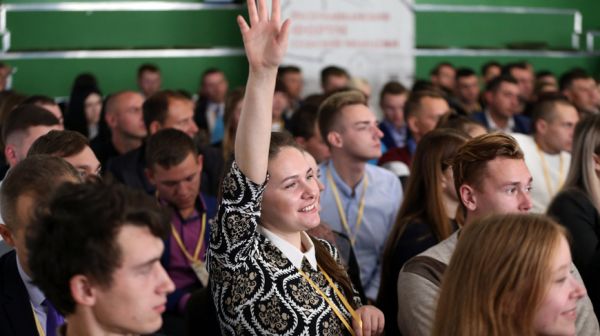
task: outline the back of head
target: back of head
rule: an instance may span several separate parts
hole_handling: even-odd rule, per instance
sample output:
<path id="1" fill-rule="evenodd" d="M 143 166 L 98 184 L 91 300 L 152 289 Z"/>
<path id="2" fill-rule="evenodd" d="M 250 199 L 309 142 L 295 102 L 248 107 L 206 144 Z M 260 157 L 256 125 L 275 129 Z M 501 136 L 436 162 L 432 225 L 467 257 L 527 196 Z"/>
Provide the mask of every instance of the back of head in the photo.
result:
<path id="1" fill-rule="evenodd" d="M 600 209 L 600 182 L 596 172 L 594 155 L 600 155 L 600 115 L 591 115 L 581 120 L 576 126 L 573 138 L 573 147 L 570 167 L 563 188 L 577 188 L 584 191 L 590 198 L 597 209 Z"/>
<path id="2" fill-rule="evenodd" d="M 169 222 L 169 215 L 162 210 L 154 199 L 141 191 L 131 189 L 122 185 L 110 185 L 96 180 L 80 184 L 67 184 L 60 186 L 49 203 L 47 210 L 38 212 L 36 221 L 27 237 L 27 246 L 30 252 L 30 265 L 35 283 L 63 315 L 69 315 L 75 312 L 76 304 L 70 288 L 70 280 L 77 275 L 83 275 L 94 285 L 109 288 L 113 281 L 114 271 L 122 264 L 123 255 L 116 237 L 124 226 L 129 225 L 148 229 L 153 236 L 164 239 L 168 236 Z"/>
<path id="3" fill-rule="evenodd" d="M 53 98 L 43 95 L 32 95 L 25 99 L 22 103 L 23 104 L 35 104 L 39 106 L 40 105 L 56 105 L 56 103 Z"/>
<path id="4" fill-rule="evenodd" d="M 460 188 L 463 184 L 467 184 L 476 189 L 480 189 L 485 173 L 487 163 L 497 158 L 506 158 L 520 160 L 524 159 L 524 155 L 515 139 L 509 135 L 502 133 L 492 133 L 477 137 L 468 141 L 460 147 L 452 163 L 454 182 L 457 193 L 460 195 Z"/>
<path id="5" fill-rule="evenodd" d="M 544 120 L 550 122 L 555 118 L 557 111 L 557 106 L 562 105 L 570 106 L 575 108 L 573 104 L 563 95 L 559 93 L 547 93 L 540 96 L 537 101 L 533 108 L 533 111 L 531 117 L 532 130 L 534 135 L 537 131 L 536 123 L 540 120 Z"/>
<path id="6" fill-rule="evenodd" d="M 303 104 L 292 116 L 289 123 L 290 125 L 289 129 L 293 137 L 300 137 L 304 139 L 309 139 L 315 135 L 315 127 L 317 123 L 319 108 L 317 105 L 309 104 Z"/>
<path id="7" fill-rule="evenodd" d="M 416 116 L 421 110 L 422 104 L 423 99 L 427 98 L 440 99 L 445 99 L 444 93 L 436 89 L 430 90 L 419 90 L 410 94 L 408 99 L 405 104 L 404 109 L 404 117 L 406 121 L 410 117 Z"/>
<path id="8" fill-rule="evenodd" d="M 41 208 L 43 204 L 43 200 L 48 197 L 57 186 L 66 181 L 73 182 L 80 182 L 80 176 L 76 169 L 61 158 L 45 155 L 39 155 L 26 158 L 10 169 L 3 181 L 0 190 L 0 209 L 6 225 L 12 230 L 17 223 L 17 202 L 20 196 L 27 195 L 34 198 L 34 203 L 36 208 Z"/>
<path id="9" fill-rule="evenodd" d="M 156 165 L 158 165 L 165 169 L 168 169 L 179 164 L 185 160 L 190 154 L 197 158 L 198 154 L 197 148 L 192 139 L 184 132 L 174 129 L 163 129 L 148 138 L 146 146 L 146 167 L 151 169 Z"/>
<path id="10" fill-rule="evenodd" d="M 151 123 L 156 121 L 160 124 L 164 124 L 168 116 L 169 105 L 172 100 L 182 100 L 189 101 L 190 99 L 186 96 L 178 91 L 164 90 L 165 91 L 160 91 L 147 98 L 142 105 L 144 122 L 147 128 L 149 128 Z"/>
<path id="11" fill-rule="evenodd" d="M 28 157 L 43 154 L 61 157 L 69 157 L 79 153 L 84 150 L 86 146 L 89 146 L 89 142 L 87 138 L 82 135 L 78 132 L 67 130 L 61 131 L 53 130 L 39 138 L 32 144 L 27 154 Z"/>
<path id="12" fill-rule="evenodd" d="M 432 335 L 462 335 L 469 336 L 488 335 L 492 336 L 511 335 L 535 335 L 533 322 L 537 311 L 550 285 L 551 277 L 551 259 L 556 252 L 561 237 L 565 236 L 565 229 L 546 216 L 538 215 L 511 214 L 493 216 L 474 223 L 463 229 L 449 265 L 444 274 Z"/>
<path id="13" fill-rule="evenodd" d="M 359 91 L 353 90 L 348 90 L 340 92 L 334 93 L 323 101 L 319 108 L 319 114 L 318 119 L 320 132 L 325 142 L 330 145 L 327 136 L 331 131 L 335 130 L 339 123 L 339 121 L 342 115 L 342 109 L 347 106 L 354 105 L 362 105 L 367 106 L 367 101 L 365 95 Z"/>
<path id="14" fill-rule="evenodd" d="M 18 107 L 11 112 L 6 119 L 2 127 L 2 139 L 6 144 L 9 137 L 18 132 L 25 132 L 28 128 L 38 126 L 48 126 L 59 125 L 59 120 L 50 112 L 43 108 L 36 105 L 26 104 Z"/>

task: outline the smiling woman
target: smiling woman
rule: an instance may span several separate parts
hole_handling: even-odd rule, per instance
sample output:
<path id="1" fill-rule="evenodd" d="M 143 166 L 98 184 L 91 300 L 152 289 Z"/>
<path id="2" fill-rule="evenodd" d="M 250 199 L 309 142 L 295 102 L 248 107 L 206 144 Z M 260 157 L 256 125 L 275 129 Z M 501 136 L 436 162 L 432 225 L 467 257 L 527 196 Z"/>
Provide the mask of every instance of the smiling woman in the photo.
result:
<path id="1" fill-rule="evenodd" d="M 272 16 L 268 15 L 265 1 L 261 0 L 257 3 L 248 0 L 250 27 L 242 18 L 238 18 L 250 67 L 247 86 L 235 142 L 235 162 L 223 182 L 223 194 L 218 216 L 212 227 L 209 260 L 212 292 L 223 335 L 249 334 L 270 335 L 292 334 L 297 335 L 378 335 L 383 329 L 383 313 L 371 306 L 362 306 L 341 263 L 337 250 L 328 242 L 308 236 L 304 231 L 319 226 L 319 187 L 315 171 L 291 137 L 280 133 L 271 133 L 272 116 L 271 112 L 277 69 L 286 50 L 289 21 L 280 24 L 279 0 L 273 1 Z"/>
<path id="2" fill-rule="evenodd" d="M 443 279 L 432 335 L 459 335 L 464 336 L 488 335 L 492 336 L 509 335 L 548 335 L 567 336 L 576 334 L 577 302 L 586 295 L 585 287 L 575 278 L 565 229 L 546 216 L 516 214 L 489 217 L 466 227 L 461 233 L 456 249 Z"/>

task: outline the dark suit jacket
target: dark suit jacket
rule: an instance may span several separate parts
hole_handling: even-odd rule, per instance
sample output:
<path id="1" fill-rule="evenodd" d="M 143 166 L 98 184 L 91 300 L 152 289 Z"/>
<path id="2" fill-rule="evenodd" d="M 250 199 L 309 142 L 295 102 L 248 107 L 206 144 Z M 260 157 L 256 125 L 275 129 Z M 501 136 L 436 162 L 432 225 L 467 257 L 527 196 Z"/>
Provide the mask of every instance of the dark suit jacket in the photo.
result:
<path id="1" fill-rule="evenodd" d="M 5 336 L 23 336 L 38 335 L 27 290 L 18 272 L 16 261 L 16 252 L 13 250 L 0 258 L 0 335 Z"/>
<path id="2" fill-rule="evenodd" d="M 199 129 L 204 130 L 208 135 L 210 132 L 207 116 L 206 115 L 206 111 L 208 107 L 209 103 L 208 99 L 206 97 L 200 96 L 198 99 L 194 113 L 194 119 Z"/>
<path id="3" fill-rule="evenodd" d="M 523 115 L 516 115 L 512 117 L 515 123 L 512 132 L 525 134 L 531 134 L 531 122 L 529 118 Z M 485 128 L 489 130 L 489 125 L 485 116 L 485 112 L 479 112 L 471 115 L 472 119 L 482 124 Z"/>

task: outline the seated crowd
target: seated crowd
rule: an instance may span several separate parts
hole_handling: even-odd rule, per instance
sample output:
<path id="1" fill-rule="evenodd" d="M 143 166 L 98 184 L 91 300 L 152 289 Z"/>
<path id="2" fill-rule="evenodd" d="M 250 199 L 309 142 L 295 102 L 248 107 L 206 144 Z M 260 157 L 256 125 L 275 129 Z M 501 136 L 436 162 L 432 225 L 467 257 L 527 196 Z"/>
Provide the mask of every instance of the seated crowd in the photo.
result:
<path id="1" fill-rule="evenodd" d="M 322 92 L 304 95 L 302 68 L 280 64 L 287 48 L 289 21 L 280 22 L 279 1 L 274 0 L 271 17 L 263 0 L 248 3 L 249 21 L 238 19 L 249 65 L 248 85 L 230 90 L 225 71 L 213 67 L 202 72 L 197 94 L 162 87 L 161 70 L 155 64 L 142 64 L 137 71 L 138 90 L 116 92 L 104 96 L 94 75 L 85 72 L 76 78 L 67 104 L 42 95 L 25 96 L 5 88 L 5 76 L 0 76 L 0 116 L 2 156 L 0 198 L 0 335 L 283 335 L 600 335 L 596 313 L 600 313 L 600 85 L 582 69 L 571 69 L 558 77 L 525 61 L 503 64 L 490 60 L 479 72 L 442 61 L 431 71 L 429 80 L 416 81 L 411 89 L 396 81 L 387 82 L 377 95 L 382 119 L 369 104 L 369 84 L 339 66 L 328 66 L 321 71 Z M 0 73 L 11 66 L 0 62 Z"/>

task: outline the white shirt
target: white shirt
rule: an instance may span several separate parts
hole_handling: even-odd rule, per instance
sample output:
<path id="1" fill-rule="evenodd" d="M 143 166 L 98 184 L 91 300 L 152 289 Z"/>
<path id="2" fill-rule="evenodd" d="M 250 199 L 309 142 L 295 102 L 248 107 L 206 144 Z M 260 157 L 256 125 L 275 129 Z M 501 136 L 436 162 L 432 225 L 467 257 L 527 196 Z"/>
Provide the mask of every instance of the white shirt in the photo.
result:
<path id="1" fill-rule="evenodd" d="M 301 232 L 301 237 L 302 245 L 307 248 L 305 253 L 303 253 L 297 248 L 285 240 L 281 238 L 274 233 L 260 225 L 258 227 L 258 231 L 273 243 L 290 261 L 296 268 L 301 269 L 303 258 L 306 258 L 313 270 L 317 270 L 317 261 L 314 246 L 311 239 L 305 232 Z"/>
<path id="2" fill-rule="evenodd" d="M 514 118 L 509 118 L 506 127 L 504 128 L 499 127 L 494 121 L 489 111 L 485 110 L 484 114 L 488 124 L 489 131 L 491 132 L 496 131 L 500 131 L 504 133 L 511 133 L 513 129 L 515 126 Z"/>
<path id="3" fill-rule="evenodd" d="M 536 213 L 545 213 L 548 206 L 561 187 L 568 173 L 571 159 L 571 155 L 567 152 L 563 151 L 561 153 L 552 155 L 539 150 L 532 136 L 514 133 L 510 135 L 516 139 L 525 156 L 525 162 L 533 179 L 531 195 L 533 207 L 531 212 Z"/>

